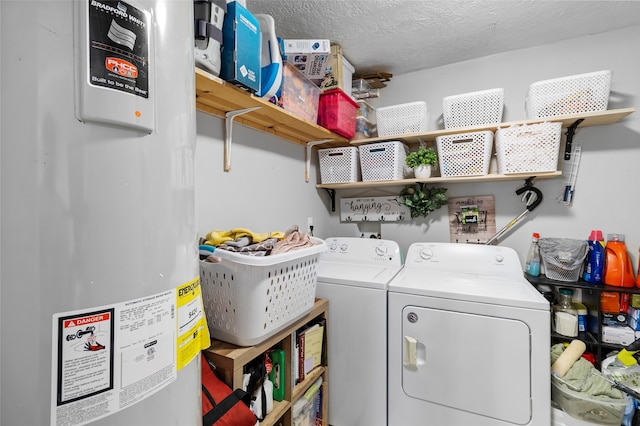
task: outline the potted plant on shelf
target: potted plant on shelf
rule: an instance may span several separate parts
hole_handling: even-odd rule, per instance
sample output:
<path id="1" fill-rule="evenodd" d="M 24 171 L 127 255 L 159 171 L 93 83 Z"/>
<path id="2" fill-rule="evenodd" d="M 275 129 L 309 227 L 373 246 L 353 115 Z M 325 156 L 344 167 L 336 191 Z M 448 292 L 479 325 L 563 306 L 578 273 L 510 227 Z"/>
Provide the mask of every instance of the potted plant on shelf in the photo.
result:
<path id="1" fill-rule="evenodd" d="M 409 207 L 411 216 L 413 218 L 421 216 L 426 217 L 432 212 L 438 209 L 447 203 L 447 199 L 445 195 L 447 189 L 434 187 L 428 188 L 424 182 L 417 182 L 417 183 L 405 186 L 401 192 L 399 204 L 403 204 Z"/>
<path id="2" fill-rule="evenodd" d="M 433 148 L 421 146 L 417 151 L 410 152 L 406 157 L 406 165 L 413 169 L 415 177 L 419 179 L 429 178 L 431 175 L 431 168 L 437 163 L 438 157 L 436 152 Z"/>

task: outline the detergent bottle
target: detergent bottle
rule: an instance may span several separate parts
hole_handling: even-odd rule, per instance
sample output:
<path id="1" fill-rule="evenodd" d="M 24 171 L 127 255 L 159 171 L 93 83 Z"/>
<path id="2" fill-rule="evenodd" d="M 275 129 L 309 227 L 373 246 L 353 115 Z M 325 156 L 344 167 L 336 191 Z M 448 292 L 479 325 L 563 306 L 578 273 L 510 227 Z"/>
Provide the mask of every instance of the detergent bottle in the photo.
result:
<path id="1" fill-rule="evenodd" d="M 585 259 L 585 264 L 583 277 L 584 281 L 595 283 L 602 283 L 604 277 L 605 255 L 604 242 L 602 232 L 601 230 L 592 230 L 588 242 L 589 250 Z"/>
<path id="2" fill-rule="evenodd" d="M 628 255 L 623 234 L 607 234 L 607 241 L 605 247 L 605 264 L 604 283 L 610 285 L 622 287 L 634 287 L 635 283 L 635 279 L 630 257 Z"/>

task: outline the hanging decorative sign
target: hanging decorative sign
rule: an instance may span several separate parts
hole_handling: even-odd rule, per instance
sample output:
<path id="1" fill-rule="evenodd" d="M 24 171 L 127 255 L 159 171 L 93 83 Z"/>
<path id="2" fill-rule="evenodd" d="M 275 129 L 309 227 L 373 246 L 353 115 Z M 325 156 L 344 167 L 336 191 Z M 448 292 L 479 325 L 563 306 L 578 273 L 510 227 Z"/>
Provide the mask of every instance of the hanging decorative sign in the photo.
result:
<path id="1" fill-rule="evenodd" d="M 400 203 L 399 197 L 389 197 L 344 198 L 340 199 L 340 209 L 341 221 L 346 222 L 355 222 L 378 221 L 382 222 L 403 221 L 410 218 L 410 212 L 408 207 Z"/>
<path id="2" fill-rule="evenodd" d="M 448 206 L 450 230 L 450 241 L 456 243 L 463 243 L 484 244 L 496 233 L 495 214 L 495 201 L 493 195 L 485 195 L 483 196 L 475 196 L 448 198 Z"/>

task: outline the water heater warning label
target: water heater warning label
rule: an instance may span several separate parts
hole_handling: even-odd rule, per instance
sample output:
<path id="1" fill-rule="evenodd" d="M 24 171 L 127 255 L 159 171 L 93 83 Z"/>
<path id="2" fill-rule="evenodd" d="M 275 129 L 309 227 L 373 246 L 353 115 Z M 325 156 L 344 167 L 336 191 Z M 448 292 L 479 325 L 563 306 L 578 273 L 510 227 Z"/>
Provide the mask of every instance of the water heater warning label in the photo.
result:
<path id="1" fill-rule="evenodd" d="M 149 98 L 149 19 L 147 14 L 123 1 L 106 1 L 90 0 L 88 10 L 89 84 L 96 86 L 103 87 L 128 93 L 145 98 Z"/>

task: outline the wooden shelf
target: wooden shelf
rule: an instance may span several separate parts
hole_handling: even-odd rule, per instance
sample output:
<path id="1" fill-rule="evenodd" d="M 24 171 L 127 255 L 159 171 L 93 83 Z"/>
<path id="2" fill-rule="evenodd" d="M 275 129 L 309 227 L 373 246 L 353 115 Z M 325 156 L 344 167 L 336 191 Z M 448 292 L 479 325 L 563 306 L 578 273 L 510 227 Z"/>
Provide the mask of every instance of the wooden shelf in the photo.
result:
<path id="1" fill-rule="evenodd" d="M 195 71 L 196 93 L 196 108 L 203 112 L 224 118 L 228 112 L 257 107 L 261 107 L 254 111 L 236 117 L 235 121 L 255 129 L 304 146 L 309 142 L 328 139 L 331 141 L 315 146 L 319 148 L 326 148 L 349 145 L 349 140 L 318 125 L 301 118 L 261 98 L 255 96 L 231 84 L 196 67 Z"/>
<path id="2" fill-rule="evenodd" d="M 319 377 L 323 377 L 323 401 L 327 401 L 327 389 L 324 385 L 328 380 L 328 370 L 326 363 L 313 369 L 301 383 L 296 384 L 292 376 L 292 369 L 290 357 L 293 348 L 292 333 L 299 328 L 315 319 L 320 318 L 328 319 L 328 300 L 322 299 L 317 299 L 310 313 L 273 336 L 256 345 L 248 347 L 242 347 L 218 340 L 212 339 L 211 346 L 203 352 L 207 359 L 212 362 L 227 384 L 233 389 L 242 388 L 244 366 L 273 347 L 280 346 L 285 352 L 285 396 L 283 401 L 274 401 L 273 410 L 260 422 L 261 426 L 284 424 L 288 426 L 293 424 L 291 410 L 293 403 L 299 399 Z M 324 419 L 326 424 L 328 412 L 323 402 Z M 324 357 L 326 362 L 326 346 Z"/>
<path id="3" fill-rule="evenodd" d="M 349 143 L 353 145 L 393 140 L 399 140 L 411 145 L 420 143 L 420 141 L 429 142 L 435 141 L 435 138 L 439 136 L 482 131 L 490 130 L 494 132 L 498 129 L 508 127 L 513 125 L 534 124 L 545 122 L 562 122 L 563 128 L 569 127 L 579 119 L 584 119 L 577 128 L 614 124 L 618 122 L 627 116 L 635 112 L 635 108 L 625 108 L 621 109 L 566 115 L 541 119 L 507 122 L 491 125 L 487 125 L 459 128 L 442 129 L 421 133 L 395 135 L 364 139 L 353 140 Z"/>
<path id="4" fill-rule="evenodd" d="M 635 108 L 620 109 L 569 115 L 536 120 L 532 120 L 509 122 L 492 125 L 445 129 L 416 134 L 407 134 L 355 140 L 351 141 L 351 145 L 357 145 L 392 140 L 399 140 L 412 146 L 421 142 L 433 142 L 438 136 L 490 130 L 495 132 L 499 128 L 525 124 L 535 124 L 543 122 L 561 122 L 564 128 L 571 126 L 578 120 L 583 120 L 577 128 L 584 127 L 604 125 L 617 123 L 625 117 L 635 112 Z M 538 179 L 545 179 L 558 177 L 562 175 L 561 171 L 549 172 L 514 174 L 505 175 L 501 174 L 491 174 L 479 176 L 445 177 L 435 177 L 427 179 L 410 179 L 387 181 L 363 181 L 347 183 L 323 184 L 317 184 L 316 188 L 333 189 L 370 188 L 407 185 L 418 182 L 425 182 L 430 184 L 457 183 L 472 183 L 521 180 L 534 176 Z"/>
<path id="5" fill-rule="evenodd" d="M 345 183 L 323 184 L 316 184 L 317 188 L 333 189 L 368 188 L 372 188 L 394 186 L 403 186 L 418 182 L 425 182 L 431 184 L 454 183 L 467 183 L 471 182 L 476 183 L 501 181 L 524 180 L 532 176 L 536 176 L 536 179 L 545 179 L 557 177 L 562 175 L 562 171 L 556 171 L 552 172 L 502 175 L 498 174 L 491 174 L 479 176 L 447 177 L 436 177 L 425 179 L 415 179 L 415 178 L 400 180 L 378 181 L 364 181 Z"/>

